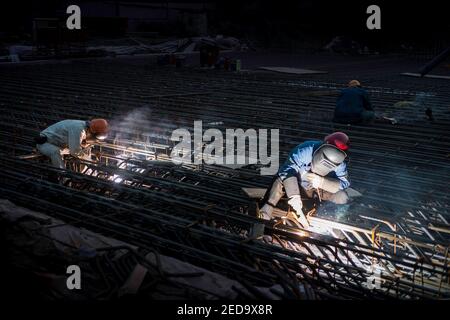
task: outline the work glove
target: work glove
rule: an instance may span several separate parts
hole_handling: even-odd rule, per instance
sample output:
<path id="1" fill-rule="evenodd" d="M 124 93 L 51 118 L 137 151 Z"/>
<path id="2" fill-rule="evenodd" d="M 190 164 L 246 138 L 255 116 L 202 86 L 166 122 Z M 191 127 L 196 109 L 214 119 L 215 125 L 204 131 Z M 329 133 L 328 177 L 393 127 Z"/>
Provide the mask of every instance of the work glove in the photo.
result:
<path id="1" fill-rule="evenodd" d="M 322 188 L 324 180 L 324 177 L 321 176 L 311 172 L 310 172 L 306 174 L 306 180 L 311 184 L 313 188 L 320 189 Z"/>
<path id="2" fill-rule="evenodd" d="M 314 173 L 311 172 L 306 174 L 306 179 L 312 186 L 314 188 L 318 189 L 322 189 L 329 192 L 334 193 L 338 192 L 340 189 L 340 183 L 339 179 L 337 179 L 329 177 L 323 177 Z"/>
<path id="3" fill-rule="evenodd" d="M 289 198 L 288 203 L 296 212 L 302 211 L 302 207 L 303 207 L 300 195 L 294 195 Z"/>
<path id="4" fill-rule="evenodd" d="M 302 206 L 303 207 L 300 195 L 295 195 L 291 197 L 290 197 L 288 201 L 288 203 L 294 210 L 295 211 L 300 222 L 305 228 L 309 226 L 309 224 L 302 210 Z"/>
<path id="5" fill-rule="evenodd" d="M 265 204 L 261 209 L 259 212 L 259 218 L 267 220 L 271 220 L 273 215 L 268 213 L 272 211 L 269 204 Z"/>

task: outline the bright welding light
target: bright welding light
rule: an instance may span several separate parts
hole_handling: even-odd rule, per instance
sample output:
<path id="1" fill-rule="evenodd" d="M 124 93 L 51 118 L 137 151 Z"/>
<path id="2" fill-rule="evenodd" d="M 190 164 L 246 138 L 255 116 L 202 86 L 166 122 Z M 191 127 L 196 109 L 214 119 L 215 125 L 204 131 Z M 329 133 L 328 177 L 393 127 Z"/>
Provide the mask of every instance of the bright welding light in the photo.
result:
<path id="1" fill-rule="evenodd" d="M 293 233 L 301 237 L 304 237 L 308 235 L 308 233 L 304 231 L 297 231 L 293 232 Z"/>
<path id="2" fill-rule="evenodd" d="M 319 234 L 325 235 L 329 235 L 329 233 L 328 228 L 316 224 L 314 225 L 310 225 L 307 229 L 308 231 Z"/>
<path id="3" fill-rule="evenodd" d="M 112 181 L 115 183 L 119 183 L 123 181 L 123 177 L 122 179 L 119 175 L 114 174 L 112 178 Z"/>

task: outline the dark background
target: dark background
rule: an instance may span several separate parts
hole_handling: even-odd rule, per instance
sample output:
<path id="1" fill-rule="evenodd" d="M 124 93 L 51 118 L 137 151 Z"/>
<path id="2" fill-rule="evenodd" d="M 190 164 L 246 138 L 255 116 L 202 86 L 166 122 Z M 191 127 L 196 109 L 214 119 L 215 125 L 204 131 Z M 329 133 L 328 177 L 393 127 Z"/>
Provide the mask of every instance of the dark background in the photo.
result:
<path id="1" fill-rule="evenodd" d="M 255 40 L 263 47 L 292 48 L 297 43 L 321 46 L 337 35 L 349 37 L 373 48 L 380 50 L 394 49 L 403 44 L 407 44 L 416 48 L 426 48 L 447 40 L 450 33 L 450 21 L 445 1 L 346 1 L 303 0 L 291 1 L 260 0 L 240 1 L 185 1 L 180 0 L 170 3 L 194 3 L 197 7 L 191 11 L 206 13 L 209 34 L 221 34 Z M 47 0 L 30 1 L 16 0 L 8 4 L 3 4 L 0 13 L 0 33 L 6 31 L 8 35 L 20 33 L 25 34 L 31 32 L 33 17 L 66 17 L 65 8 L 70 4 L 81 5 L 83 18 L 83 5 L 88 2 L 121 4 L 130 3 L 144 3 L 164 8 L 167 2 L 144 0 L 121 1 Z M 366 9 L 371 3 L 381 6 L 382 30 L 367 30 L 366 25 Z M 165 29 L 166 33 L 173 32 L 175 36 L 185 36 L 183 30 L 170 27 Z M 146 31 L 162 31 L 151 24 Z"/>

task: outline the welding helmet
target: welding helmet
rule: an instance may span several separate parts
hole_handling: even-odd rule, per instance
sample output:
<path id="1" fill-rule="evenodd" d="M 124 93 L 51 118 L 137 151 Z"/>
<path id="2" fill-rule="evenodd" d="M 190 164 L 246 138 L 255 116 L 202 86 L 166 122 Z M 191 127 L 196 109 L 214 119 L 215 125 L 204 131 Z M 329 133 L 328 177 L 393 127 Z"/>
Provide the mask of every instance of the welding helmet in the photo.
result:
<path id="1" fill-rule="evenodd" d="M 324 138 L 325 143 L 330 144 L 335 146 L 339 149 L 344 151 L 348 150 L 349 146 L 349 138 L 345 133 L 341 132 L 334 132 Z"/>
<path id="2" fill-rule="evenodd" d="M 347 155 L 344 151 L 331 144 L 322 144 L 313 154 L 311 166 L 311 171 L 321 176 L 325 176 L 329 173 L 334 170 L 342 163 L 343 163 Z"/>
<path id="3" fill-rule="evenodd" d="M 97 119 L 92 119 L 89 123 L 89 129 L 96 139 L 101 140 L 107 139 L 106 138 L 109 130 L 109 126 L 107 121 L 104 119 L 99 119 L 101 118 Z"/>

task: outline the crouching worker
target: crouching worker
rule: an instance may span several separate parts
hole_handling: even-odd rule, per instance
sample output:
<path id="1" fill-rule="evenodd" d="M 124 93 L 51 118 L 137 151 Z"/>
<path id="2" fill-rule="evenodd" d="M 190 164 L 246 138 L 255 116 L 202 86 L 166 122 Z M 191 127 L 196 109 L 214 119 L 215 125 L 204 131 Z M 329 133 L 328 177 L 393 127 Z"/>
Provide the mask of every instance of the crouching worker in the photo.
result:
<path id="1" fill-rule="evenodd" d="M 357 80 L 353 80 L 349 82 L 348 87 L 342 90 L 337 100 L 333 121 L 338 123 L 347 124 L 367 124 L 372 122 L 375 118 L 375 114 L 367 91 L 362 88 L 360 82 Z"/>
<path id="2" fill-rule="evenodd" d="M 308 227 L 309 224 L 302 210 L 303 204 L 301 198 L 301 194 L 309 198 L 313 197 L 316 192 L 322 201 L 331 201 L 337 204 L 345 204 L 348 200 L 348 196 L 345 190 L 349 187 L 350 183 L 347 177 L 347 168 L 345 160 L 348 156 L 344 151 L 348 149 L 349 139 L 347 135 L 341 132 L 336 132 L 325 137 L 324 141 L 307 141 L 297 146 L 291 151 L 287 160 L 279 170 L 270 189 L 267 191 L 263 201 L 264 203 L 260 211 L 260 216 L 264 219 L 272 220 L 272 213 L 274 208 L 282 197 L 286 194 L 288 199 L 288 203 L 296 213 L 299 220 L 303 227 Z"/>
<path id="3" fill-rule="evenodd" d="M 58 168 L 64 169 L 65 167 L 62 155 L 69 154 L 75 157 L 87 159 L 90 155 L 90 150 L 88 142 L 96 139 L 101 140 L 105 139 L 109 130 L 108 122 L 104 119 L 94 119 L 90 121 L 76 120 L 64 120 L 56 123 L 50 126 L 41 132 L 39 137 L 35 139 L 38 151 L 51 159 L 52 165 Z"/>

